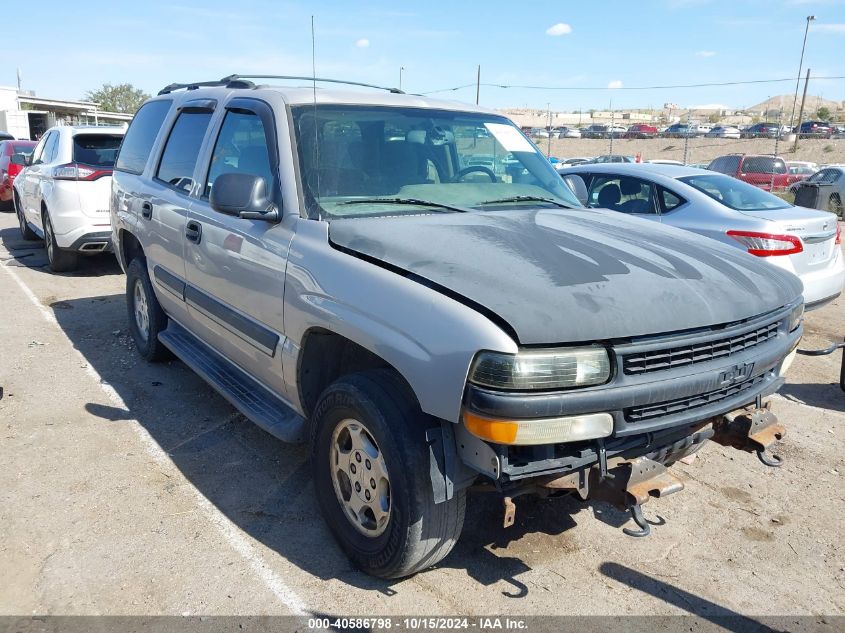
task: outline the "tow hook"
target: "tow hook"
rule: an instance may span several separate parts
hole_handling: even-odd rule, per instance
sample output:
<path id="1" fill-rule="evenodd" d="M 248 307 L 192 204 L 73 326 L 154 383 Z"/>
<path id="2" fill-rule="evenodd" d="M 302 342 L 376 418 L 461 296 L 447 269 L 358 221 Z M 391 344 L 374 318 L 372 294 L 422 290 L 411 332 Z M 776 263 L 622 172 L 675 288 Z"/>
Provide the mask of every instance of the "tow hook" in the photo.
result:
<path id="1" fill-rule="evenodd" d="M 635 537 L 644 537 L 650 534 L 652 525 L 658 526 L 665 524 L 665 520 L 658 515 L 656 521 L 647 520 L 643 515 L 642 505 L 652 497 L 660 497 L 680 491 L 684 488 L 684 484 L 667 470 L 664 465 L 646 457 L 639 457 L 629 461 L 625 460 L 610 464 L 608 475 L 604 476 L 596 469 L 591 470 L 590 475 L 589 497 L 608 502 L 621 510 L 628 510 L 639 529 L 623 528 L 624 534 Z"/>
<path id="2" fill-rule="evenodd" d="M 777 418 L 766 406 L 757 408 L 732 412 L 713 423 L 714 433 L 712 440 L 724 446 L 732 447 L 747 452 L 755 452 L 762 463 L 771 467 L 780 467 L 784 460 L 778 455 L 769 453 L 769 447 L 777 441 L 782 439 L 786 433 L 785 427 L 779 423 Z"/>

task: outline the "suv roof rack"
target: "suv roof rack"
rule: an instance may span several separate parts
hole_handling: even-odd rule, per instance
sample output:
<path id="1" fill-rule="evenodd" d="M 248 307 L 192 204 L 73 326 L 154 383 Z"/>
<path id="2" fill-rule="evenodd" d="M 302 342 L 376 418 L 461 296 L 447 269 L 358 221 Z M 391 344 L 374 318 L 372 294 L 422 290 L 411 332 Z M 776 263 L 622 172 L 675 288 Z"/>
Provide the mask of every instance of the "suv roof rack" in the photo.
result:
<path id="1" fill-rule="evenodd" d="M 193 90 L 203 87 L 221 87 L 247 89 L 253 89 L 257 85 L 249 79 L 271 79 L 294 80 L 303 80 L 326 83 L 332 83 L 372 88 L 389 92 L 395 94 L 406 94 L 401 89 L 393 88 L 358 82 L 326 78 L 302 76 L 267 75 L 241 75 L 233 74 L 218 80 L 184 83 L 176 83 L 170 84 L 159 91 L 158 96 L 182 89 Z"/>

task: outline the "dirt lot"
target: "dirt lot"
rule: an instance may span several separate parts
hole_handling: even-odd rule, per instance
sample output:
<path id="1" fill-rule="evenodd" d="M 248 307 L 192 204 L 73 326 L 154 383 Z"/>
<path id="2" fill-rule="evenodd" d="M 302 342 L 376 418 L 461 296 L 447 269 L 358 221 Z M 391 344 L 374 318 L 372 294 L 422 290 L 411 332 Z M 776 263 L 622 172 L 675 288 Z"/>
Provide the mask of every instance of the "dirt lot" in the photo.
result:
<path id="1" fill-rule="evenodd" d="M 503 530 L 500 504 L 487 497 L 471 497 L 463 537 L 454 552 L 436 569 L 399 582 L 378 581 L 354 570 L 332 540 L 316 506 L 304 447 L 283 445 L 248 422 L 180 362 L 151 366 L 137 359 L 127 333 L 123 275 L 110 255 L 85 260 L 77 273 L 61 276 L 48 273 L 40 244 L 21 242 L 12 214 L 1 214 L 0 229 L 0 384 L 5 389 L 0 405 L 0 614 L 362 614 L 627 614 L 772 615 L 845 613 L 845 549 L 842 539 L 845 510 L 845 395 L 837 387 L 839 357 L 797 358 L 789 383 L 772 405 L 790 431 L 779 452 L 787 459 L 782 469 L 766 468 L 753 456 L 710 444 L 693 464 L 676 468 L 687 490 L 645 505 L 646 516 L 666 519 L 646 540 L 627 537 L 619 530 L 628 517 L 600 503 L 583 504 L 570 499 L 517 501 L 517 525 Z M 808 316 L 805 346 L 817 346 L 845 335 L 843 299 Z"/>
<path id="2" fill-rule="evenodd" d="M 687 162 L 692 163 L 709 161 L 719 156 L 730 153 L 750 153 L 771 154 L 776 151 L 774 139 L 720 139 L 699 138 L 688 140 Z M 820 164 L 831 163 L 845 163 L 845 139 L 801 139 L 797 153 L 792 153 L 792 144 L 780 141 L 776 152 L 786 160 L 812 161 Z M 613 139 L 613 153 L 618 154 L 634 155 L 641 152 L 643 160 L 654 159 L 684 160 L 684 139 L 656 138 L 658 139 Z M 610 153 L 610 141 L 601 139 L 552 139 L 551 144 L 551 155 L 559 158 L 578 157 L 590 157 Z M 545 154 L 548 148 L 548 140 L 535 138 L 535 142 Z"/>

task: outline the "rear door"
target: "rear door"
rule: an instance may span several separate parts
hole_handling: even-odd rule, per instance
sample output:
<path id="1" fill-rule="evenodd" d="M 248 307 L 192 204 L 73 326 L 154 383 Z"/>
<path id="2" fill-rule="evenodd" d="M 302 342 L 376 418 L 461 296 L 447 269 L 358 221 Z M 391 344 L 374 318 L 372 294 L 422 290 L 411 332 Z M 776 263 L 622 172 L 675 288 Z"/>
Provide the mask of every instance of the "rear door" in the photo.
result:
<path id="1" fill-rule="evenodd" d="M 24 190 L 25 198 L 23 202 L 27 219 L 41 230 L 43 230 L 41 212 L 42 189 L 45 185 L 49 186 L 51 165 L 56 155 L 58 148 L 59 134 L 58 130 L 50 130 L 42 140 L 41 150 L 36 157 L 34 153 L 32 163 L 27 169 L 24 184 Z"/>
<path id="2" fill-rule="evenodd" d="M 216 131 L 198 197 L 189 210 L 188 225 L 194 235 L 186 241 L 186 259 L 187 286 L 185 296 L 194 332 L 221 353 L 278 393 L 285 392 L 279 351 L 284 340 L 283 325 L 284 281 L 288 251 L 293 234 L 292 227 L 282 224 L 224 214 L 212 209 L 208 198 L 220 174 L 233 173 L 247 174 L 263 178 L 277 206 L 281 206 L 276 121 L 269 105 L 259 99 L 239 97 L 228 102 Z"/>
<path id="3" fill-rule="evenodd" d="M 184 256 L 186 224 L 188 211 L 193 200 L 191 194 L 194 189 L 198 160 L 209 129 L 216 101 L 207 99 L 185 101 L 178 108 L 150 180 L 145 184 L 146 198 L 140 202 L 140 224 L 148 227 L 143 241 L 150 275 L 156 286 L 158 298 L 167 312 L 181 320 L 191 320 L 184 302 L 186 277 Z"/>

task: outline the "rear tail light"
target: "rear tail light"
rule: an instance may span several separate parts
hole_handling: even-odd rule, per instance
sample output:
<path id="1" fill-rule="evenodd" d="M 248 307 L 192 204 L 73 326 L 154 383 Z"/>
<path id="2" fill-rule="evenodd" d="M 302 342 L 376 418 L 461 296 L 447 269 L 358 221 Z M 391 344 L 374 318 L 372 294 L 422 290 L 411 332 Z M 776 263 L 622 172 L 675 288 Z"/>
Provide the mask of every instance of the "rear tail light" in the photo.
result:
<path id="1" fill-rule="evenodd" d="M 85 181 L 92 181 L 104 176 L 112 176 L 112 170 L 73 163 L 58 166 L 53 169 L 52 175 L 54 179 L 64 180 Z"/>
<path id="2" fill-rule="evenodd" d="M 788 255 L 799 253 L 803 251 L 803 244 L 798 237 L 791 235 L 778 235 L 765 233 L 745 231 L 732 231 L 727 231 L 727 235 L 744 246 L 749 254 L 761 257 Z"/>
<path id="3" fill-rule="evenodd" d="M 841 245 L 841 226 L 837 223 L 835 242 L 836 245 Z"/>

